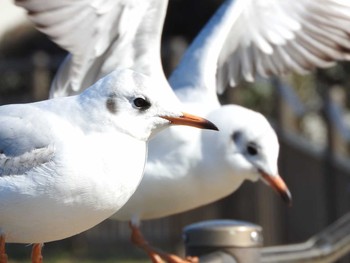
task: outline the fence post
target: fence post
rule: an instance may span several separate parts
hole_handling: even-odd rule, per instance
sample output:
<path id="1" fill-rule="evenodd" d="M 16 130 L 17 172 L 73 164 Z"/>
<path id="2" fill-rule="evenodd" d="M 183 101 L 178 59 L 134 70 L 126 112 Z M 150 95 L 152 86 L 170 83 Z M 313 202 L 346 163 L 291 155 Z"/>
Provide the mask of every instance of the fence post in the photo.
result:
<path id="1" fill-rule="evenodd" d="M 262 227 L 251 223 L 235 220 L 209 220 L 190 225 L 184 228 L 184 239 L 187 256 L 196 256 L 200 257 L 200 262 L 234 262 L 255 263 L 260 262 L 260 250 L 263 244 L 262 231 Z"/>
<path id="2" fill-rule="evenodd" d="M 34 54 L 32 58 L 33 68 L 33 89 L 32 94 L 35 101 L 43 100 L 48 98 L 50 83 L 51 81 L 50 76 L 49 65 L 50 59 L 48 55 L 44 52 L 40 51 Z"/>

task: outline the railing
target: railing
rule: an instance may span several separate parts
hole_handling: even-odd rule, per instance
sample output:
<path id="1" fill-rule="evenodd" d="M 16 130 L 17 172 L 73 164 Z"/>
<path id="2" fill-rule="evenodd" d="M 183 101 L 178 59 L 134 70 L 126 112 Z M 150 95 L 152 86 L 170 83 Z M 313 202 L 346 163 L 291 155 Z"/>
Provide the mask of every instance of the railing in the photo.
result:
<path id="1" fill-rule="evenodd" d="M 262 230 L 259 226 L 245 222 L 230 220 L 216 220 L 198 223 L 189 226 L 185 228 L 184 232 L 186 251 L 187 256 L 200 256 L 200 263 L 227 263 L 231 262 L 244 263 L 254 263 L 258 262 L 269 263 L 296 263 L 300 262 L 327 263 L 334 262 L 350 252 L 350 213 L 348 213 L 319 233 L 302 243 L 289 245 L 266 247 L 262 247 Z"/>
<path id="2" fill-rule="evenodd" d="M 306 262 L 323 263 L 334 262 L 350 252 L 350 212 L 349 212 L 325 229 L 309 239 L 306 242 L 299 244 L 271 247 L 262 248 L 262 262 L 267 262 L 271 263 L 276 262 L 286 263 L 297 262 Z"/>

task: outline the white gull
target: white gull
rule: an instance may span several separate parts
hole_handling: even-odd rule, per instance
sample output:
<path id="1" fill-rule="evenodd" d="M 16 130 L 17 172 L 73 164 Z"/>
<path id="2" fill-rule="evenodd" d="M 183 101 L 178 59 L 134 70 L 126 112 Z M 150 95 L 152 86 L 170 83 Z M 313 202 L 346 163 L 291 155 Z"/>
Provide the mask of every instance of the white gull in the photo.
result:
<path id="1" fill-rule="evenodd" d="M 169 81 L 176 94 L 185 107 L 203 115 L 211 117 L 219 126 L 222 131 L 214 135 L 205 132 L 172 128 L 151 142 L 145 176 L 134 196 L 114 217 L 121 219 L 133 218 L 134 222 L 144 218 L 154 218 L 190 209 L 216 200 L 233 192 L 246 179 L 254 180 L 261 178 L 269 183 L 280 192 L 285 199 L 289 199 L 289 191 L 278 175 L 277 163 L 278 143 L 274 132 L 263 116 L 237 106 L 221 106 L 216 95 L 229 86 L 233 86 L 242 78 L 252 82 L 256 75 L 265 76 L 290 72 L 306 73 L 316 67 L 327 67 L 333 65 L 335 60 L 349 60 L 350 2 L 343 0 L 226 0 L 187 51 L 176 71 L 172 75 Z M 81 1 L 75 4 L 68 3 L 45 3 L 41 0 L 28 0 L 17 2 L 29 10 L 31 19 L 40 30 L 52 37 L 54 41 L 71 53 L 60 69 L 51 89 L 51 96 L 65 96 L 79 92 L 92 82 L 117 67 L 131 67 L 166 82 L 160 60 L 160 45 L 161 33 L 167 5 L 167 1 L 154 0 L 110 1 Z M 198 194 L 196 200 L 185 198 L 193 195 Z M 200 189 L 209 189 L 204 197 Z M 164 189 L 163 182 L 173 182 Z M 164 190 L 172 204 L 162 194 Z"/>
<path id="2" fill-rule="evenodd" d="M 79 95 L 43 101 L 35 103 L 5 105 L 0 107 L 0 263 L 8 262 L 3 243 L 34 243 L 32 261 L 41 263 L 41 243 L 63 239 L 82 232 L 94 226 L 107 218 L 120 209 L 134 192 L 142 177 L 146 158 L 148 138 L 172 124 L 192 125 L 196 127 L 215 129 L 214 125 L 204 119 L 181 112 L 179 102 L 159 96 L 153 88 L 158 82 L 150 78 L 130 70 L 115 70 Z"/>

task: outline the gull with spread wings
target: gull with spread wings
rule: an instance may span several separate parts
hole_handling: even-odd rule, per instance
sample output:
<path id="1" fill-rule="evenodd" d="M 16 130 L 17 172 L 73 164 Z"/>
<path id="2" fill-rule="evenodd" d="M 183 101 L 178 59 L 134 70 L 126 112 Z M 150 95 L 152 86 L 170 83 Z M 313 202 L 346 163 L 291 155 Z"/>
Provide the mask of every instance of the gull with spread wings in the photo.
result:
<path id="1" fill-rule="evenodd" d="M 175 93 L 186 108 L 208 117 L 216 123 L 221 131 L 216 134 L 173 127 L 151 141 L 144 179 L 128 203 L 113 217 L 122 220 L 132 220 L 133 238 L 150 253 L 154 262 L 159 262 L 160 258 L 152 253 L 147 243 L 141 240 L 137 227 L 139 220 L 160 217 L 198 207 L 228 195 L 237 189 L 243 181 L 261 179 L 277 190 L 284 199 L 290 202 L 291 198 L 288 188 L 278 174 L 277 162 L 279 147 L 276 135 L 270 125 L 262 115 L 235 105 L 220 105 L 216 94 L 223 92 L 227 87 L 234 86 L 242 79 L 253 82 L 257 74 L 264 77 L 292 72 L 304 74 L 316 67 L 330 67 L 337 61 L 350 59 L 350 2 L 341 0 L 226 0 L 213 16 L 188 49 L 177 68 L 170 77 L 169 82 Z M 163 0 L 122 0 L 59 2 L 36 0 L 22 0 L 16 2 L 28 10 L 30 18 L 38 29 L 47 34 L 59 45 L 70 52 L 55 78 L 51 91 L 51 97 L 72 95 L 78 93 L 86 87 L 115 68 L 128 67 L 156 78 L 163 83 L 167 82 L 161 66 L 160 51 L 162 29 L 168 2 Z M 165 260 L 174 261 L 179 259 L 162 254 Z"/>

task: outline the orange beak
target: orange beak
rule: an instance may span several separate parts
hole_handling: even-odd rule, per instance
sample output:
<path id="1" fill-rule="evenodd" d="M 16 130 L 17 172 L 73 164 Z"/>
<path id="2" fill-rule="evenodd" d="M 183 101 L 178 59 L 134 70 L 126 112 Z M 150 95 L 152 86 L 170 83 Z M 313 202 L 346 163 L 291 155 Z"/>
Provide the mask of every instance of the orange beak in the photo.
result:
<path id="1" fill-rule="evenodd" d="M 287 186 L 283 180 L 279 175 L 275 176 L 272 176 L 268 174 L 261 170 L 259 170 L 259 171 L 263 178 L 272 188 L 276 190 L 284 201 L 290 206 L 292 205 L 292 197 L 290 192 Z"/>
<path id="2" fill-rule="evenodd" d="M 183 115 L 179 117 L 174 117 L 164 116 L 160 116 L 165 119 L 166 119 L 172 123 L 170 124 L 179 125 L 183 125 L 195 127 L 203 129 L 218 130 L 218 128 L 211 122 L 203 118 L 193 115 L 187 113 L 183 113 Z"/>

